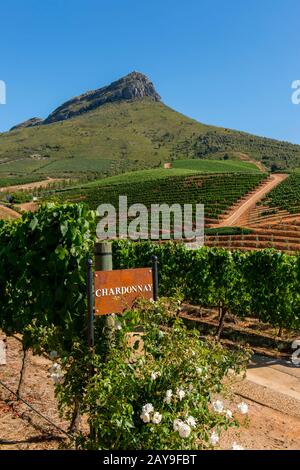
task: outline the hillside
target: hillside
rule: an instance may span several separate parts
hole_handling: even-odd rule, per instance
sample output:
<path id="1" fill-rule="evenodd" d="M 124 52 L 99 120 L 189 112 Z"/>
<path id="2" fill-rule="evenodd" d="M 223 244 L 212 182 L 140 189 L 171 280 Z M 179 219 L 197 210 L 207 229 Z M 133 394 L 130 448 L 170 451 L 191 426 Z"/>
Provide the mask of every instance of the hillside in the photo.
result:
<path id="1" fill-rule="evenodd" d="M 243 172 L 257 172 L 261 170 L 253 163 L 248 161 L 222 160 L 212 160 L 194 159 L 189 160 L 178 160 L 173 162 L 172 167 L 178 169 L 188 169 L 202 172 L 203 173 L 220 173 Z"/>
<path id="2" fill-rule="evenodd" d="M 119 196 L 126 195 L 128 199 L 128 204 L 141 203 L 150 208 L 151 204 L 160 204 L 165 203 L 170 205 L 174 203 L 185 204 L 205 204 L 205 217 L 207 223 L 214 223 L 235 203 L 246 194 L 264 182 L 267 175 L 260 172 L 249 171 L 245 173 L 222 173 L 208 174 L 186 169 L 175 169 L 169 170 L 157 169 L 134 172 L 104 179 L 100 181 L 55 192 L 54 199 L 63 202 L 86 202 L 91 209 L 96 209 L 101 203 L 109 203 L 118 208 Z M 46 199 L 50 196 L 49 192 Z"/>
<path id="3" fill-rule="evenodd" d="M 149 79 L 141 74 L 134 72 L 108 86 L 85 93 L 68 101 L 52 112 L 46 119 L 32 118 L 23 123 L 15 125 L 10 132 L 0 134 L 0 176 L 21 175 L 61 176 L 96 173 L 101 177 L 135 169 L 159 167 L 162 162 L 185 159 L 258 160 L 267 168 L 272 170 L 296 167 L 300 165 L 300 146 L 270 139 L 255 136 L 242 132 L 202 124 L 179 113 L 164 104 Z"/>

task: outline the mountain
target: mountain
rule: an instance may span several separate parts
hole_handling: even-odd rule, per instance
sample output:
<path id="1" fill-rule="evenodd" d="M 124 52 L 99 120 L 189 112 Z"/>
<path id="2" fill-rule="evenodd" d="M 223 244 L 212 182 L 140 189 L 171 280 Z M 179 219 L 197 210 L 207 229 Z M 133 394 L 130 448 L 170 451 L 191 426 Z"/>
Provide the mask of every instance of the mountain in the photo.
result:
<path id="1" fill-rule="evenodd" d="M 11 131 L 16 130 L 24 128 L 31 127 L 41 124 L 43 121 L 43 119 L 36 117 L 34 117 L 14 126 L 9 130 Z"/>
<path id="2" fill-rule="evenodd" d="M 156 91 L 151 81 L 144 75 L 138 72 L 134 71 L 109 85 L 96 90 L 89 91 L 71 99 L 64 103 L 52 112 L 45 120 L 35 117 L 12 127 L 10 131 L 28 127 L 32 127 L 37 125 L 48 124 L 68 119 L 86 113 L 107 103 L 118 102 L 126 100 L 138 100 L 147 97 L 154 101 L 160 101 L 160 97 Z"/>
<path id="3" fill-rule="evenodd" d="M 108 103 L 119 102 L 126 100 L 139 100 L 147 97 L 154 101 L 160 101 L 160 97 L 156 91 L 151 81 L 144 75 L 138 72 L 133 72 L 113 83 L 108 86 L 92 91 L 83 94 L 68 101 L 55 110 L 45 120 L 42 124 L 48 124 L 59 121 L 64 120 L 83 114 Z"/>
<path id="4" fill-rule="evenodd" d="M 266 168 L 275 170 L 300 166 L 300 146 L 284 142 L 252 135 L 243 132 L 202 124 L 179 113 L 164 104 L 151 81 L 144 75 L 138 72 L 133 72 L 107 86 L 85 93 L 66 102 L 56 109 L 45 119 L 33 118 L 16 126 L 9 132 L 0 134 L 0 175 L 11 174 L 38 174 L 50 176 L 77 175 L 84 173 L 96 173 L 100 175 L 110 175 L 130 170 L 158 167 L 163 162 L 178 159 L 225 159 L 258 160 Z"/>

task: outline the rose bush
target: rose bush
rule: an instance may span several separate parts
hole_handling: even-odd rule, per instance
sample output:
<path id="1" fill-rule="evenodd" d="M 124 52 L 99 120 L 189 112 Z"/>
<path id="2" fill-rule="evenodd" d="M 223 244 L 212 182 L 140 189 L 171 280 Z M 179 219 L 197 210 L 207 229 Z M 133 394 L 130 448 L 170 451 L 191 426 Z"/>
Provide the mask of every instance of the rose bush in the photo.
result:
<path id="1" fill-rule="evenodd" d="M 241 372 L 247 363 L 248 353 L 240 349 L 234 352 L 225 349 L 216 342 L 200 341 L 198 331 L 188 330 L 177 314 L 179 305 L 177 300 L 163 299 L 155 303 L 141 302 L 133 309 L 117 319 L 121 326 L 114 332 L 114 341 L 104 362 L 102 355 L 96 353 L 93 358 L 94 376 L 87 380 L 88 363 L 72 361 L 62 366 L 65 371 L 63 383 L 57 384 L 58 396 L 62 410 L 67 409 L 72 389 L 76 384 L 86 382 L 86 386 L 82 389 L 81 412 L 87 414 L 89 422 L 95 431 L 92 435 L 82 434 L 77 438 L 77 445 L 82 448 L 97 449 L 199 449 L 213 447 L 217 442 L 221 431 L 237 424 L 234 414 L 220 408 L 216 410 L 212 403 L 214 394 L 224 391 L 224 379 L 230 371 Z"/>

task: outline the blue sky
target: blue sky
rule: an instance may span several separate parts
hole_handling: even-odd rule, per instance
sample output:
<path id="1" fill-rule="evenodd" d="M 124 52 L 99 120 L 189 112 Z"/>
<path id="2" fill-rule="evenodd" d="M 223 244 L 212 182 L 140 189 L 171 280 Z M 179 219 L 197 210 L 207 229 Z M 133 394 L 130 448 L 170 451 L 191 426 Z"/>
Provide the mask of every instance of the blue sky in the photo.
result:
<path id="1" fill-rule="evenodd" d="M 300 0 L 101 0 L 2 0 L 0 7 L 0 80 L 5 80 L 7 87 L 7 105 L 0 105 L 0 131 L 5 131 L 13 125 L 33 116 L 45 117 L 62 102 L 85 91 L 103 86 L 133 70 L 143 72 L 151 78 L 165 103 L 177 110 L 202 122 L 246 131 L 257 134 L 300 143 L 300 107 L 291 103 L 291 83 L 300 78 Z"/>

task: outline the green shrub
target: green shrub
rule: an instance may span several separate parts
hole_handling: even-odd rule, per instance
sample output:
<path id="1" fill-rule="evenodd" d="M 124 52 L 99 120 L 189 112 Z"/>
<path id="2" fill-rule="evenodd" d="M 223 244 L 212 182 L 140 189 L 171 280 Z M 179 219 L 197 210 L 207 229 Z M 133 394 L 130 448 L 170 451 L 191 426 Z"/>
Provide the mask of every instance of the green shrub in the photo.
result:
<path id="1" fill-rule="evenodd" d="M 133 309 L 118 319 L 118 328 L 114 345 L 108 358 L 104 363 L 101 357 L 94 357 L 95 375 L 86 388 L 81 406 L 82 411 L 87 414 L 95 432 L 95 438 L 88 438 L 82 434 L 78 440 L 78 445 L 85 448 L 121 450 L 138 449 L 173 450 L 188 449 L 199 449 L 212 447 L 210 440 L 212 433 L 220 434 L 222 430 L 239 423 L 230 413 L 215 411 L 212 407 L 213 396 L 224 391 L 224 379 L 229 371 L 239 373 L 244 370 L 248 357 L 246 352 L 238 351 L 234 353 L 224 349 L 216 342 L 201 342 L 197 331 L 188 330 L 177 316 L 179 302 L 163 299 L 156 303 L 142 302 Z M 61 388 L 60 399 L 64 401 L 64 383 Z M 128 339 L 132 340 L 131 346 Z"/>

